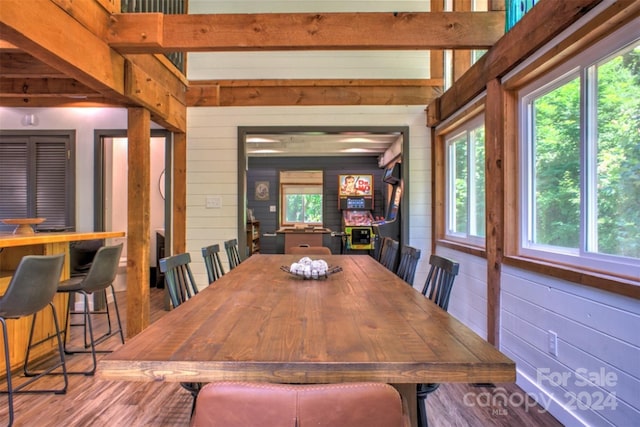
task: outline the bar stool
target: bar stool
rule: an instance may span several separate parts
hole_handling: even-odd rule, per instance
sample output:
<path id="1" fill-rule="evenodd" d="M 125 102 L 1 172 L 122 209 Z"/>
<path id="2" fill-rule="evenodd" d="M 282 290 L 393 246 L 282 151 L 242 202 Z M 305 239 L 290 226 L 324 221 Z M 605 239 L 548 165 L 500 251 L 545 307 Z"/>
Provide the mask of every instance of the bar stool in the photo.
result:
<path id="1" fill-rule="evenodd" d="M 80 311 L 71 310 L 72 298 L 69 298 L 66 317 L 69 328 L 65 328 L 64 350 L 66 354 L 87 353 L 92 353 L 93 368 L 87 371 L 68 372 L 72 374 L 83 374 L 89 376 L 94 374 L 97 366 L 96 353 L 107 353 L 111 350 L 96 351 L 96 346 L 113 336 L 120 335 L 121 341 L 124 345 L 124 336 L 113 282 L 116 277 L 123 245 L 123 243 L 113 246 L 103 246 L 97 252 L 86 276 L 74 277 L 61 283 L 56 292 L 61 293 L 78 293 L 84 296 L 84 308 Z M 111 288 L 117 323 L 117 329 L 112 329 L 110 309 L 107 303 L 104 310 L 96 309 L 91 309 L 89 302 L 91 295 L 99 292 L 103 294 L 106 300 L 106 288 Z M 75 326 L 82 326 L 84 331 L 84 348 L 69 348 L 68 344 L 71 328 Z M 94 337 L 92 321 L 92 315 L 107 315 L 107 331 L 98 338 Z M 72 314 L 82 314 L 83 318 L 82 322 L 72 324 L 71 319 Z M 87 343 L 87 331 L 89 336 Z"/>
<path id="2" fill-rule="evenodd" d="M 48 393 L 65 394 L 68 386 L 68 381 L 62 340 L 55 307 L 53 301 L 59 283 L 64 261 L 64 254 L 56 255 L 29 255 L 22 258 L 11 280 L 5 293 L 0 299 L 0 323 L 2 324 L 7 385 L 7 390 L 1 391 L 8 394 L 9 426 L 13 424 L 14 416 L 13 399 L 15 393 Z M 52 335 L 36 343 L 32 342 L 37 313 L 48 305 L 51 309 L 60 358 L 59 362 L 40 372 L 29 372 L 28 367 L 30 349 L 55 337 Z M 11 364 L 6 319 L 19 319 L 27 316 L 32 316 L 32 320 L 23 369 L 25 376 L 32 377 L 14 388 L 11 370 Z M 59 389 L 22 389 L 61 366 L 65 385 Z"/>

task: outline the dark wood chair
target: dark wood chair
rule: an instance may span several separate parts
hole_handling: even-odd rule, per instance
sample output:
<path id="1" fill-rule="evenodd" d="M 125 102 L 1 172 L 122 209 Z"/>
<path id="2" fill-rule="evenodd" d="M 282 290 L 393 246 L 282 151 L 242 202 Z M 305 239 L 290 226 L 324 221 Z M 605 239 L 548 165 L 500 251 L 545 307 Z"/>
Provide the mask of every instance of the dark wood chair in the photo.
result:
<path id="1" fill-rule="evenodd" d="M 432 254 L 429 261 L 431 267 L 421 293 L 424 295 L 444 310 L 447 311 L 453 285 L 456 277 L 459 271 L 459 263 L 447 258 Z M 426 409 L 426 399 L 429 393 L 434 392 L 440 385 L 436 383 L 431 383 L 427 384 L 417 384 L 417 391 L 418 427 L 427 427 L 428 423 Z"/>
<path id="2" fill-rule="evenodd" d="M 88 353 L 92 354 L 92 369 L 85 371 L 68 373 L 75 374 L 94 375 L 97 365 L 96 353 L 110 352 L 112 350 L 96 350 L 97 345 L 114 336 L 119 335 L 121 341 L 124 345 L 124 338 L 120 315 L 113 283 L 117 275 L 123 244 L 110 246 L 103 246 L 98 249 L 86 275 L 73 277 L 60 283 L 57 292 L 69 294 L 67 309 L 65 332 L 65 354 Z M 71 327 L 81 327 L 84 334 L 84 346 L 72 348 L 69 343 L 71 332 Z M 96 315 L 105 315 L 107 320 L 107 330 L 97 338 L 94 333 L 92 317 Z M 111 291 L 116 319 L 116 325 L 114 329 L 111 320 L 111 314 L 109 306 L 106 302 L 106 291 L 109 287 Z M 81 311 L 72 310 L 71 305 L 75 303 L 73 296 L 77 293 L 83 295 L 83 307 Z M 95 302 L 92 308 L 89 298 L 94 295 L 98 295 L 104 298 L 104 307 L 99 307 Z M 72 315 L 81 315 L 82 321 L 72 321 Z"/>
<path id="3" fill-rule="evenodd" d="M 221 261 L 220 254 L 220 246 L 217 244 L 215 244 L 202 248 L 202 255 L 204 259 L 208 280 L 209 283 L 213 283 L 218 279 L 225 274 Z"/>
<path id="4" fill-rule="evenodd" d="M 388 384 L 375 383 L 307 384 L 281 384 L 250 382 L 215 382 L 205 385 L 201 390 L 191 422 L 191 427 L 201 426 L 216 427 L 232 427 L 259 426 L 263 427 L 304 426 L 330 427 L 337 426 L 362 427 L 409 427 L 410 423 L 406 407 L 397 390 Z"/>
<path id="5" fill-rule="evenodd" d="M 402 279 L 413 287 L 413 283 L 417 266 L 421 253 L 420 249 L 406 245 L 402 246 L 400 256 L 400 260 L 396 272 L 397 276 Z"/>
<path id="6" fill-rule="evenodd" d="M 29 255 L 22 258 L 9 283 L 7 290 L 0 298 L 0 322 L 2 326 L 8 400 L 9 426 L 12 426 L 14 419 L 14 395 L 18 393 L 51 393 L 62 394 L 66 393 L 68 382 L 62 338 L 57 315 L 53 300 L 57 290 L 64 263 L 64 254 L 57 255 Z M 24 365 L 24 375 L 32 377 L 18 385 L 14 385 L 14 379 L 11 370 L 10 355 L 18 352 L 14 349 L 10 352 L 6 319 L 18 319 L 32 315 L 32 319 Z M 58 343 L 59 361 L 39 373 L 29 372 L 28 368 L 30 349 L 52 338 L 56 338 Z M 47 306 L 51 307 L 51 312 L 56 333 L 36 343 L 32 343 L 37 314 Z M 28 386 L 45 375 L 52 374 L 58 367 L 62 369 L 64 385 L 58 389 L 36 389 Z"/>
<path id="7" fill-rule="evenodd" d="M 228 258 L 230 270 L 236 267 L 241 263 L 241 259 L 239 254 L 238 243 L 237 239 L 231 239 L 224 242 L 225 250 Z"/>
<path id="8" fill-rule="evenodd" d="M 399 242 L 393 239 L 389 238 L 385 238 L 383 245 L 380 263 L 386 267 L 389 271 L 395 272 L 397 268 L 397 262 L 399 247 Z"/>
<path id="9" fill-rule="evenodd" d="M 198 293 L 198 288 L 194 279 L 190 266 L 191 258 L 189 253 L 183 253 L 163 258 L 159 262 L 161 271 L 165 276 L 165 280 L 172 306 L 175 308 Z"/>
<path id="10" fill-rule="evenodd" d="M 164 273 L 166 286 L 168 290 L 171 303 L 174 309 L 198 293 L 198 289 L 190 267 L 191 258 L 189 253 L 183 253 L 163 258 L 159 262 L 161 272 Z M 195 382 L 181 382 L 181 386 L 193 396 L 192 413 L 194 411 L 198 394 L 203 384 Z"/>

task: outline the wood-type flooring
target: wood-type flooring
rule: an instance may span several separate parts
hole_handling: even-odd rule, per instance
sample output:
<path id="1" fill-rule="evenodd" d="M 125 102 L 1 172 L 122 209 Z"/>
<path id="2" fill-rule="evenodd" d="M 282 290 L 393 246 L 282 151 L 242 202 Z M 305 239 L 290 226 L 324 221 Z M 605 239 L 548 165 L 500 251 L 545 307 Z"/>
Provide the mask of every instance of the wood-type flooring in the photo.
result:
<path id="1" fill-rule="evenodd" d="M 15 427 L 99 427 L 103 426 L 126 427 L 148 426 L 167 427 L 189 426 L 192 398 L 178 383 L 154 383 L 106 381 L 91 376 L 70 375 L 68 391 L 65 395 L 45 394 L 20 394 L 15 397 Z M 528 406 L 531 402 L 523 391 L 514 384 L 497 384 L 490 386 L 463 384 L 442 384 L 439 389 L 427 398 L 427 408 L 430 427 L 505 426 L 561 426 L 559 422 L 539 406 Z M 164 289 L 151 288 L 151 322 L 164 315 Z M 68 370 L 82 370 L 89 366 L 90 355 L 78 354 L 67 356 Z M 8 420 L 7 394 L 0 394 L 0 425 L 6 425 Z M 34 384 L 55 387 L 62 382 L 61 376 L 49 376 Z M 121 315 L 126 315 L 126 292 L 117 294 Z M 120 345 L 119 339 L 114 337 L 102 344 L 102 348 L 115 348 Z M 23 377 L 15 373 L 14 382 L 22 381 Z M 2 377 L 0 387 L 6 390 L 6 382 Z M 106 323 L 102 321 L 98 327 L 105 327 Z M 76 332 L 74 327 L 74 333 L 81 336 L 81 332 Z M 123 326 L 127 322 L 123 316 Z M 505 400 L 507 405 L 501 406 Z"/>

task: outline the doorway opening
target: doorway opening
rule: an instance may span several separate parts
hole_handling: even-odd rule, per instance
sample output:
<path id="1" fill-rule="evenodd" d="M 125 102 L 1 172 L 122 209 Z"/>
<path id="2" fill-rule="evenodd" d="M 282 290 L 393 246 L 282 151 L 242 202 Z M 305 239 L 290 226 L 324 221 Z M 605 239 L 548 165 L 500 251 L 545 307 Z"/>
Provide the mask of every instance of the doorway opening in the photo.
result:
<path id="1" fill-rule="evenodd" d="M 249 158 L 269 157 L 272 164 L 277 164 L 279 159 L 297 157 L 302 164 L 303 159 L 326 160 L 331 163 L 331 157 L 374 157 L 379 168 L 383 168 L 394 161 L 402 162 L 401 172 L 403 181 L 408 183 L 409 158 L 403 158 L 402 153 L 409 153 L 409 126 L 250 126 L 238 128 L 238 217 L 237 224 L 239 245 L 246 246 L 246 227 L 248 215 L 248 201 L 254 189 L 248 187 L 247 174 L 249 167 Z M 409 220 L 408 215 L 401 220 L 400 241 L 408 241 Z M 409 189 L 405 187 L 400 209 L 408 213 L 409 199 Z M 277 215 L 278 202 L 268 208 Z"/>
<path id="2" fill-rule="evenodd" d="M 128 186 L 127 179 L 128 163 L 127 130 L 96 130 L 94 134 L 94 187 L 94 227 L 95 231 L 114 230 L 128 230 L 127 209 Z M 150 270 L 150 286 L 156 286 L 160 283 L 157 265 L 158 257 L 163 251 L 169 239 L 165 232 L 165 224 L 171 224 L 171 202 L 170 179 L 166 171 L 170 171 L 171 133 L 164 130 L 151 130 L 150 189 L 150 256 L 149 260 Z M 126 236 L 120 239 L 125 243 L 120 262 L 120 272 L 126 271 Z M 117 291 L 124 290 L 126 283 L 123 274 L 119 274 L 114 285 Z"/>

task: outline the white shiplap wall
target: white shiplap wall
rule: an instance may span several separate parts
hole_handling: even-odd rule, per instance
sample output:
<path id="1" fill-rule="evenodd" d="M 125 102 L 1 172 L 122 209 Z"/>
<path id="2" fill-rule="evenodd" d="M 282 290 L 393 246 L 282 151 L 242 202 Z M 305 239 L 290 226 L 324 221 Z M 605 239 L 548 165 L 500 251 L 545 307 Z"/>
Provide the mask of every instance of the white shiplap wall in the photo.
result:
<path id="1" fill-rule="evenodd" d="M 187 157 L 187 250 L 191 253 L 193 271 L 197 283 L 204 285 L 207 281 L 200 251 L 202 247 L 237 237 L 237 217 L 238 213 L 237 188 L 237 127 L 242 126 L 284 126 L 289 125 L 312 126 L 409 126 L 410 144 L 409 160 L 411 180 L 408 184 L 411 206 L 408 214 L 410 223 L 410 244 L 422 249 L 424 254 L 430 252 L 431 233 L 430 226 L 431 199 L 430 188 L 430 150 L 429 135 L 424 124 L 425 118 L 424 106 L 352 106 L 344 107 L 198 107 L 188 108 Z M 206 196 L 221 196 L 222 204 L 221 209 L 205 209 Z M 420 283 L 426 276 L 426 261 L 419 265 L 415 283 Z"/>
<path id="2" fill-rule="evenodd" d="M 545 403 L 553 415 L 566 425 L 633 426 L 640 422 L 640 332 L 640 303 L 634 299 L 505 266 L 503 270 L 501 312 L 502 319 L 501 338 L 501 350 L 518 363 L 518 385 Z M 553 356 L 549 351 L 548 337 L 551 330 L 558 335 L 558 356 Z M 562 376 L 566 379 L 553 382 L 545 377 L 558 378 Z M 591 403 L 592 409 L 585 405 Z"/>
<path id="3" fill-rule="evenodd" d="M 426 79 L 430 77 L 429 60 L 429 52 L 416 50 L 400 51 L 323 51 L 250 52 L 223 52 L 189 53 L 188 58 L 188 78 L 192 80 L 265 79 L 312 79 L 316 78 L 335 79 L 382 79 L 387 78 Z M 262 1 L 227 1 L 189 0 L 189 12 L 193 14 L 212 13 L 269 13 L 282 12 L 286 13 L 341 12 L 424 12 L 429 10 L 429 1 L 392 1 L 384 0 L 362 1 L 320 1 L 316 0 Z"/>

